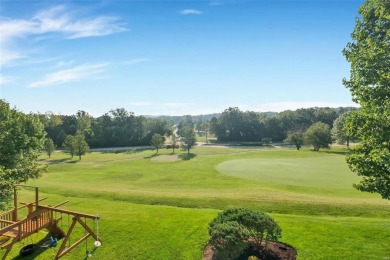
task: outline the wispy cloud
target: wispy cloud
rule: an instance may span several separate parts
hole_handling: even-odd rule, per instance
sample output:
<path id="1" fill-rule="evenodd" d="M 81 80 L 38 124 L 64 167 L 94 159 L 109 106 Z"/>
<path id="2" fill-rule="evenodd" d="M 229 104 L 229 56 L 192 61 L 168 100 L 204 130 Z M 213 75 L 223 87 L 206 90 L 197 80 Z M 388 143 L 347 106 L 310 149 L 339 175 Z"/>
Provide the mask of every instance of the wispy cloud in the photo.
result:
<path id="1" fill-rule="evenodd" d="M 128 65 L 133 65 L 149 61 L 151 60 L 147 58 L 134 58 L 136 59 L 127 60 L 129 61 L 124 61 L 123 64 Z"/>
<path id="2" fill-rule="evenodd" d="M 77 81 L 85 79 L 93 79 L 97 75 L 102 73 L 107 68 L 108 64 L 94 64 L 90 65 L 86 64 L 87 65 L 81 65 L 70 69 L 62 70 L 46 75 L 43 79 L 29 84 L 28 87 L 33 88 L 43 87 L 52 85 L 65 84 L 65 83 Z"/>
<path id="3" fill-rule="evenodd" d="M 74 39 L 86 37 L 92 37 L 103 36 L 115 33 L 122 32 L 127 30 L 125 26 L 118 17 L 110 16 L 100 16 L 80 18 L 76 16 L 74 12 L 69 11 L 65 6 L 60 5 L 36 13 L 32 18 L 27 20 L 6 18 L 0 20 L 0 42 L 2 49 L 1 65 L 7 64 L 14 60 L 18 59 L 24 56 L 14 49 L 13 44 L 14 41 L 24 39 L 28 36 L 30 41 L 51 35 L 59 36 L 66 39 Z"/>
<path id="4" fill-rule="evenodd" d="M 36 21 L 38 33 L 44 34 L 52 32 L 63 33 L 67 39 L 73 39 L 86 37 L 101 36 L 121 32 L 126 30 L 122 24 L 118 23 L 119 18 L 110 16 L 101 16 L 83 19 L 78 19 L 71 16 L 64 6 L 57 6 L 50 9 L 42 11 L 35 15 L 32 21 Z"/>
<path id="5" fill-rule="evenodd" d="M 192 14 L 199 15 L 203 13 L 204 12 L 194 9 L 184 9 L 180 11 L 180 14 L 184 15 L 188 15 Z"/>
<path id="6" fill-rule="evenodd" d="M 12 77 L 5 76 L 1 74 L 0 74 L 0 85 L 6 84 L 11 82 L 15 79 Z"/>

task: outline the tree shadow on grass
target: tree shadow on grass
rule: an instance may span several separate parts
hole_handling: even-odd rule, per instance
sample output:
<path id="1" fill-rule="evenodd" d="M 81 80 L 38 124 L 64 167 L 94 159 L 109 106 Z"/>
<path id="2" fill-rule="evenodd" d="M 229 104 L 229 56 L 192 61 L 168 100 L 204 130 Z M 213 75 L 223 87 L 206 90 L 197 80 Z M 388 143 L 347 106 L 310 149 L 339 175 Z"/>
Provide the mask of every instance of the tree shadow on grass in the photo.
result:
<path id="1" fill-rule="evenodd" d="M 98 151 L 102 154 L 135 154 L 140 153 L 147 150 L 151 150 L 147 148 L 142 148 L 138 149 L 118 150 L 112 149 L 114 150 L 110 150 Z"/>
<path id="2" fill-rule="evenodd" d="M 149 156 L 144 156 L 144 159 L 150 159 L 158 156 L 161 154 L 155 153 Z"/>
<path id="3" fill-rule="evenodd" d="M 322 153 L 331 154 L 346 155 L 350 154 L 351 152 L 352 151 L 345 149 L 347 150 L 325 150 L 319 151 Z"/>
<path id="4" fill-rule="evenodd" d="M 183 160 L 190 160 L 196 157 L 198 155 L 191 153 L 184 153 L 186 154 L 182 154 L 178 155 L 179 158 Z"/>
<path id="5" fill-rule="evenodd" d="M 60 159 L 57 159 L 53 160 L 49 159 L 41 160 L 42 162 L 46 162 L 48 164 L 53 164 L 70 163 L 76 163 L 77 161 L 77 160 L 70 158 L 64 158 Z"/>

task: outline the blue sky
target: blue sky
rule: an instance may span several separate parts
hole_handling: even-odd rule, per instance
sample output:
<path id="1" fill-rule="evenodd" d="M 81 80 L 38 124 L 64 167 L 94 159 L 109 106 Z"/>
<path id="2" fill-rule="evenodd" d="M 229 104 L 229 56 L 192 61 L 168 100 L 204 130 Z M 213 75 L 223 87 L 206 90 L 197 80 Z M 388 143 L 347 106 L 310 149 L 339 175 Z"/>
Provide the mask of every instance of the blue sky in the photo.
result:
<path id="1" fill-rule="evenodd" d="M 316 106 L 354 106 L 349 92 L 342 84 L 342 79 L 349 76 L 349 66 L 342 54 L 342 50 L 350 40 L 358 9 L 363 1 L 346 0 L 280 1 L 275 0 L 173 1 L 107 1 L 22 1 L 1 0 L 0 5 L 0 97 L 24 112 L 51 112 L 63 114 L 73 114 L 83 109 L 96 117 L 116 108 L 124 108 L 138 115 L 173 115 L 218 113 L 229 107 L 238 107 L 242 110 L 261 111 L 278 111 Z"/>

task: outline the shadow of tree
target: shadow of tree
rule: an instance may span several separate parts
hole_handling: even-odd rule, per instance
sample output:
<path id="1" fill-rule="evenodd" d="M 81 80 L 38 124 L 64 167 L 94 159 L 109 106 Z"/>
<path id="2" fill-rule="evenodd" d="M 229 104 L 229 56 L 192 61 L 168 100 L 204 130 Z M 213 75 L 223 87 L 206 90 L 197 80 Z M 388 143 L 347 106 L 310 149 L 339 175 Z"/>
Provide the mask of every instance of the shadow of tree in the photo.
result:
<path id="1" fill-rule="evenodd" d="M 79 160 L 77 160 L 70 158 L 61 158 L 63 159 L 59 159 L 51 160 L 52 159 L 46 160 L 40 160 L 44 162 L 45 162 L 49 164 L 53 164 L 68 163 L 75 163 Z"/>
<path id="2" fill-rule="evenodd" d="M 184 153 L 186 154 L 182 154 L 178 155 L 179 158 L 183 160 L 190 160 L 196 157 L 198 155 L 191 153 Z"/>
<path id="3" fill-rule="evenodd" d="M 144 159 L 150 159 L 158 156 L 161 154 L 155 153 L 149 156 L 144 156 Z"/>
<path id="4" fill-rule="evenodd" d="M 329 150 L 322 150 L 320 151 L 321 153 L 332 154 L 346 155 L 351 153 L 351 151 L 346 149 L 344 150 L 333 150 L 327 149 Z"/>
<path id="5" fill-rule="evenodd" d="M 114 150 L 109 150 L 99 151 L 100 153 L 105 154 L 111 153 L 112 154 L 135 154 L 143 152 L 144 151 L 149 150 L 151 149 L 145 148 L 141 148 L 139 149 L 122 149 L 118 150 L 112 149 Z"/>

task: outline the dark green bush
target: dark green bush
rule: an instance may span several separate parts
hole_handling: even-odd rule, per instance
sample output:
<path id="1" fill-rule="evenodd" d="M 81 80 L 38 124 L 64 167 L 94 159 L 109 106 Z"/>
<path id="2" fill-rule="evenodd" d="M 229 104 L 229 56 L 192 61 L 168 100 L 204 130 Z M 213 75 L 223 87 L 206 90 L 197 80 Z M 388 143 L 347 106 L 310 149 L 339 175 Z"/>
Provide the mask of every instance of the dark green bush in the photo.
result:
<path id="1" fill-rule="evenodd" d="M 229 209 L 222 212 L 213 220 L 209 223 L 209 232 L 210 238 L 209 243 L 213 248 L 218 259 L 236 259 L 243 254 L 250 248 L 260 251 L 264 249 L 264 242 L 269 241 L 277 241 L 281 236 L 281 229 L 277 223 L 269 216 L 259 211 L 254 211 L 242 208 L 238 208 L 236 209 Z"/>

